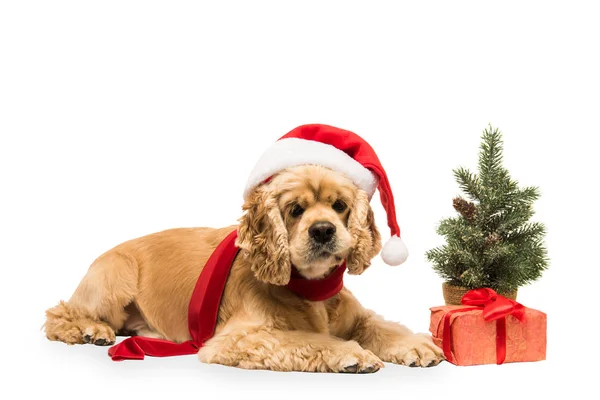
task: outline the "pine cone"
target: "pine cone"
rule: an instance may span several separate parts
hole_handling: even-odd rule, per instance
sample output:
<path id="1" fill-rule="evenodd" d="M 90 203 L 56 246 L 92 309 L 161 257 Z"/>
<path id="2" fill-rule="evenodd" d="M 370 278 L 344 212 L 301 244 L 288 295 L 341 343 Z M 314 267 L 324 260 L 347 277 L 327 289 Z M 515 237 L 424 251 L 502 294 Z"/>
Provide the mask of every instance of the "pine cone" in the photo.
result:
<path id="1" fill-rule="evenodd" d="M 493 232 L 486 237 L 484 241 L 484 245 L 487 247 L 489 247 L 501 241 L 501 236 L 495 232 Z"/>
<path id="2" fill-rule="evenodd" d="M 475 217 L 476 213 L 476 208 L 475 204 L 464 199 L 460 197 L 453 198 L 453 206 L 457 212 L 459 212 L 463 217 L 469 221 L 473 221 Z"/>

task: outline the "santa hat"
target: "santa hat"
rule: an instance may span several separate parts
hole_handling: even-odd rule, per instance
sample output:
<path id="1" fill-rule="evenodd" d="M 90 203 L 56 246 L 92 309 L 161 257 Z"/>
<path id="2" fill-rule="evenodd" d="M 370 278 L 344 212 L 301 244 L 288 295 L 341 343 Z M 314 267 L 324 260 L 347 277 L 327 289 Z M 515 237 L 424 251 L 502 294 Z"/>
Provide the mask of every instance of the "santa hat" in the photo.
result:
<path id="1" fill-rule="evenodd" d="M 355 184 L 366 192 L 370 200 L 378 188 L 382 204 L 387 214 L 387 222 L 391 232 L 391 237 L 384 246 L 381 255 L 386 264 L 395 266 L 404 262 L 408 256 L 408 251 L 400 236 L 400 229 L 396 219 L 396 214 L 393 196 L 387 176 L 374 150 L 364 139 L 352 132 L 327 125 L 315 124 L 298 126 L 282 137 L 265 152 L 255 166 L 248 179 L 244 192 L 245 200 L 253 189 L 267 180 L 275 174 L 287 168 L 310 164 L 323 166 L 344 174 Z"/>

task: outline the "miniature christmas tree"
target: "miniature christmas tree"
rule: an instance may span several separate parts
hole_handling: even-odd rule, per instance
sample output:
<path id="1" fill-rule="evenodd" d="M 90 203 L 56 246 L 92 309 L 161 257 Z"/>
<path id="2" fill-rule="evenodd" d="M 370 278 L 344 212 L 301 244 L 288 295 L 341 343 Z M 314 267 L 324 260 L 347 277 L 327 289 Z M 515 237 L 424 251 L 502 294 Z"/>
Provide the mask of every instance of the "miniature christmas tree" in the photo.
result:
<path id="1" fill-rule="evenodd" d="M 442 220 L 436 232 L 446 238 L 447 244 L 428 251 L 425 256 L 433 265 L 434 270 L 450 285 L 470 289 L 482 287 L 490 287 L 500 293 L 515 292 L 518 288 L 539 278 L 548 265 L 547 252 L 543 242 L 546 230 L 542 223 L 529 221 L 534 214 L 533 203 L 540 196 L 538 187 L 529 187 L 519 188 L 517 182 L 511 179 L 507 170 L 502 167 L 502 157 L 503 145 L 500 130 L 490 127 L 483 132 L 479 156 L 479 174 L 475 175 L 468 170 L 461 167 L 454 170 L 454 175 L 465 197 L 456 197 L 453 201 L 454 209 L 458 212 L 458 216 Z"/>

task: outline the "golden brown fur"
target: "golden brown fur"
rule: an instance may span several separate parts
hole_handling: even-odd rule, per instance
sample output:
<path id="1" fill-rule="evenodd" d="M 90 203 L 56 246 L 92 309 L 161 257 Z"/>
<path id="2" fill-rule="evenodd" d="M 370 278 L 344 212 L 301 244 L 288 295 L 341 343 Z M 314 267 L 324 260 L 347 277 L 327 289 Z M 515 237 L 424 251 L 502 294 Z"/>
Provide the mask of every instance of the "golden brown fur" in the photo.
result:
<path id="1" fill-rule="evenodd" d="M 199 351 L 200 361 L 254 369 L 268 369 L 286 371 L 373 372 L 384 366 L 382 361 L 414 366 L 436 365 L 442 358 L 441 352 L 426 335 L 414 334 L 404 326 L 386 321 L 363 307 L 345 287 L 338 295 L 322 302 L 313 302 L 300 298 L 283 286 L 289 281 L 292 263 L 305 278 L 314 279 L 325 276 L 345 259 L 350 274 L 361 274 L 381 248 L 380 238 L 366 194 L 342 175 L 322 167 L 302 166 L 284 171 L 254 191 L 243 206 L 245 212 L 238 227 L 238 246 L 242 249 L 234 263 L 222 298 L 215 335 Z M 172 229 L 125 242 L 96 259 L 68 302 L 62 302 L 47 311 L 46 334 L 50 340 L 59 340 L 69 344 L 88 343 L 103 345 L 114 343 L 116 332 L 128 332 L 180 342 L 190 339 L 187 324 L 188 303 L 202 267 L 216 246 L 236 225 L 224 228 Z M 319 247 L 309 238 L 308 229 L 317 221 L 327 221 L 335 227 L 334 239 L 325 247 Z"/>

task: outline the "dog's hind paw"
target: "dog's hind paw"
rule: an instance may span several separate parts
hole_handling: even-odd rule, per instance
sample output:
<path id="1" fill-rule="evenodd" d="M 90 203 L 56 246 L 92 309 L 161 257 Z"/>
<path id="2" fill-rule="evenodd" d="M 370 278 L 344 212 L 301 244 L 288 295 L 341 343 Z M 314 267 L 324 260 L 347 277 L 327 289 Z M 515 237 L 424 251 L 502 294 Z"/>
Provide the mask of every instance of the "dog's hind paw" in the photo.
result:
<path id="1" fill-rule="evenodd" d="M 115 343 L 115 333 L 109 326 L 103 325 L 98 324 L 96 325 L 86 327 L 83 333 L 83 342 L 100 346 L 104 346 L 111 345 Z"/>

